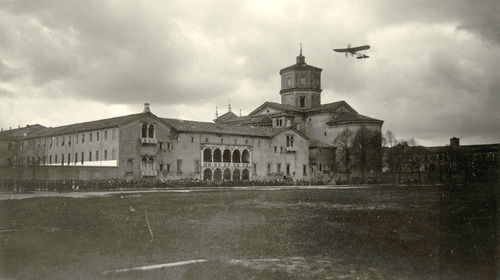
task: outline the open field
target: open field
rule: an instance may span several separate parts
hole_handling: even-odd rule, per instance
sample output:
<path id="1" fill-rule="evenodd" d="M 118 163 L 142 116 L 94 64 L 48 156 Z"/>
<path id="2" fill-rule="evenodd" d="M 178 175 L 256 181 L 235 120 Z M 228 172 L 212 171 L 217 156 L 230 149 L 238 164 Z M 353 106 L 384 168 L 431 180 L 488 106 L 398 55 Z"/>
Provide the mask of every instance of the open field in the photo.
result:
<path id="1" fill-rule="evenodd" d="M 60 197 L 44 197 L 0 201 L 0 278 L 15 279 L 496 279 L 498 247 L 498 207 L 496 198 L 490 195 L 466 196 L 469 204 L 463 204 L 463 196 L 445 192 L 436 187 L 412 187 L 379 186 L 370 188 L 334 189 L 288 189 L 260 191 L 244 190 L 203 191 L 179 193 L 130 193 L 84 198 Z M 180 262 L 190 260 L 208 260 L 204 262 L 142 271 L 110 272 L 115 270 L 160 264 Z M 471 224 L 475 227 L 463 231 L 458 225 Z"/>

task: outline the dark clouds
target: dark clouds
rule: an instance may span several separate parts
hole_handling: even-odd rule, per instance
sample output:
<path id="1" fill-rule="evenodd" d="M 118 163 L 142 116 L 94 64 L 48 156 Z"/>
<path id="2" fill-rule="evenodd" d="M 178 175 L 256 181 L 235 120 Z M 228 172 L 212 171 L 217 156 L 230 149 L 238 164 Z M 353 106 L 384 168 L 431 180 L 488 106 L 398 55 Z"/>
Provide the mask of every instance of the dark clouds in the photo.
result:
<path id="1" fill-rule="evenodd" d="M 385 120 L 384 129 L 390 129 L 402 137 L 414 137 L 424 144 L 440 142 L 454 136 L 462 138 L 492 140 L 500 138 L 498 106 L 500 102 L 498 79 L 500 74 L 499 1 L 476 2 L 460 0 L 438 1 L 311 1 L 306 4 L 296 1 L 161 1 L 136 1 L 127 3 L 112 1 L 52 1 L 5 1 L 0 3 L 0 101 L 6 109 L 0 125 L 4 127 L 38 120 L 46 125 L 59 125 L 75 103 L 89 107 L 88 117 L 98 118 L 115 116 L 119 113 L 136 113 L 143 102 L 150 102 L 154 112 L 162 116 L 207 120 L 212 120 L 216 105 L 223 114 L 230 98 L 236 112 L 241 107 L 245 115 L 265 101 L 279 102 L 279 70 L 294 63 L 301 43 L 308 63 L 323 69 L 323 102 L 345 100 L 362 114 Z M 371 44 L 368 60 L 358 60 L 333 53 L 332 48 L 348 45 Z M 31 119 L 8 108 L 19 107 L 23 101 Z M 43 106 L 50 97 L 61 111 L 49 110 Z M 71 122 L 83 121 L 75 115 Z"/>

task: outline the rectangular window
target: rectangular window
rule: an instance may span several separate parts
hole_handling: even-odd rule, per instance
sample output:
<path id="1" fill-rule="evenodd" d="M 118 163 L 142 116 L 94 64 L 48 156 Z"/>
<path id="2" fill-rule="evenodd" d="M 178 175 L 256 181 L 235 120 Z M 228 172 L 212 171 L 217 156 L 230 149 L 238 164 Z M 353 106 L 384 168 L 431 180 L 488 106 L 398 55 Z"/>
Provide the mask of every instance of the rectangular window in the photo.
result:
<path id="1" fill-rule="evenodd" d="M 78 160 L 78 153 L 75 153 L 75 166 L 77 164 Z"/>
<path id="2" fill-rule="evenodd" d="M 107 150 L 104 150 L 104 160 L 107 160 Z"/>
<path id="3" fill-rule="evenodd" d="M 95 156 L 95 160 L 98 161 L 99 159 L 99 151 L 96 151 Z"/>
<path id="4" fill-rule="evenodd" d="M 76 140 L 76 144 L 80 143 L 79 142 L 78 138 L 79 140 L 78 135 L 75 136 Z"/>
<path id="5" fill-rule="evenodd" d="M 194 137 L 191 137 L 191 142 L 194 142 Z"/>
<path id="6" fill-rule="evenodd" d="M 52 155 L 50 155 L 49 158 L 49 164 L 52 164 Z"/>
<path id="7" fill-rule="evenodd" d="M 277 173 L 280 174 L 281 174 L 281 163 L 277 163 Z"/>
<path id="8" fill-rule="evenodd" d="M 112 160 L 115 160 L 116 159 L 115 150 L 116 149 L 112 149 Z"/>
<path id="9" fill-rule="evenodd" d="M 90 150 L 89 155 L 89 161 L 92 161 L 92 153 Z"/>
<path id="10" fill-rule="evenodd" d="M 291 167 L 290 169 L 290 164 L 286 164 L 286 174 L 289 175 L 290 175 L 290 174 L 291 170 L 290 172 Z"/>
<path id="11" fill-rule="evenodd" d="M 107 141 L 108 135 L 108 131 L 106 131 L 108 130 L 104 131 L 104 141 Z"/>
<path id="12" fill-rule="evenodd" d="M 283 153 L 283 146 L 280 146 L 280 152 Z"/>
<path id="13" fill-rule="evenodd" d="M 92 142 L 92 133 L 89 133 L 89 142 Z"/>
<path id="14" fill-rule="evenodd" d="M 65 144 L 65 137 L 63 135 L 62 139 L 62 143 L 61 146 L 64 146 Z"/>
<path id="15" fill-rule="evenodd" d="M 96 132 L 96 141 L 99 141 L 100 133 L 98 132 Z"/>
<path id="16" fill-rule="evenodd" d="M 305 163 L 303 166 L 303 176 L 307 176 L 307 166 Z"/>
<path id="17" fill-rule="evenodd" d="M 172 149 L 172 143 L 168 142 L 167 143 L 167 149 L 170 150 Z"/>
<path id="18" fill-rule="evenodd" d="M 200 173 L 200 162 L 197 160 L 195 160 L 195 171 L 196 173 Z"/>
<path id="19" fill-rule="evenodd" d="M 171 170 L 171 164 L 167 164 L 166 167 L 166 171 L 170 172 Z"/>
<path id="20" fill-rule="evenodd" d="M 115 138 L 115 129 L 113 129 L 112 132 L 112 140 L 116 139 Z"/>
<path id="21" fill-rule="evenodd" d="M 54 163 L 57 164 L 58 162 L 58 157 L 56 154 L 55 157 Z"/>
<path id="22" fill-rule="evenodd" d="M 82 145 L 85 141 L 85 136 L 86 135 L 82 134 Z"/>
<path id="23" fill-rule="evenodd" d="M 300 98 L 300 107 L 305 107 L 306 106 L 305 102 L 305 98 L 306 97 L 302 96 Z"/>
<path id="24" fill-rule="evenodd" d="M 271 175 L 271 164 L 267 164 L 267 174 L 270 175 Z"/>
<path id="25" fill-rule="evenodd" d="M 84 152 L 81 152 L 81 163 L 83 166 L 84 162 Z"/>
<path id="26" fill-rule="evenodd" d="M 253 174 L 257 174 L 257 164 L 254 163 L 253 166 Z"/>
<path id="27" fill-rule="evenodd" d="M 274 147 L 274 152 L 277 153 L 277 146 Z"/>
<path id="28" fill-rule="evenodd" d="M 64 165 L 64 154 L 62 154 L 61 159 L 61 165 Z"/>

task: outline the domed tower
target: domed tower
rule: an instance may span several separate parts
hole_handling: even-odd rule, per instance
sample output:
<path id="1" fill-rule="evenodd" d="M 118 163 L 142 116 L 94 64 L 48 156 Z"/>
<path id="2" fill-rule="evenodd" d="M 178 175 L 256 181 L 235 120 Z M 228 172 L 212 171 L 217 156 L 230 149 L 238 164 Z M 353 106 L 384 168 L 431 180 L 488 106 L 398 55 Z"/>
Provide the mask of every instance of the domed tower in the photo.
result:
<path id="1" fill-rule="evenodd" d="M 285 68 L 280 71 L 281 79 L 281 88 L 280 92 L 281 98 L 281 103 L 285 105 L 290 105 L 298 108 L 299 109 L 307 109 L 321 104 L 321 75 L 322 69 L 305 64 L 305 58 L 302 54 L 302 45 L 301 47 L 299 56 L 296 57 L 296 64 L 290 66 Z"/>

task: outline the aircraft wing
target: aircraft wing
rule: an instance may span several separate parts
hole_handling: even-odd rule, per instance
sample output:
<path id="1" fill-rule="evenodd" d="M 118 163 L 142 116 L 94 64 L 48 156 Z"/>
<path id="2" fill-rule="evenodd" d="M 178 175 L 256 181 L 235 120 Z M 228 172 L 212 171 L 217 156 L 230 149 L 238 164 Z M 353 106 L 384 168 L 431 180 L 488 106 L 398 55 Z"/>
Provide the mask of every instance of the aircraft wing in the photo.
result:
<path id="1" fill-rule="evenodd" d="M 355 52 L 369 49 L 371 47 L 368 45 L 363 45 L 365 46 L 353 47 L 355 48 L 350 48 L 350 51 Z"/>
<path id="2" fill-rule="evenodd" d="M 336 52 L 350 52 L 350 49 L 332 49 Z"/>

